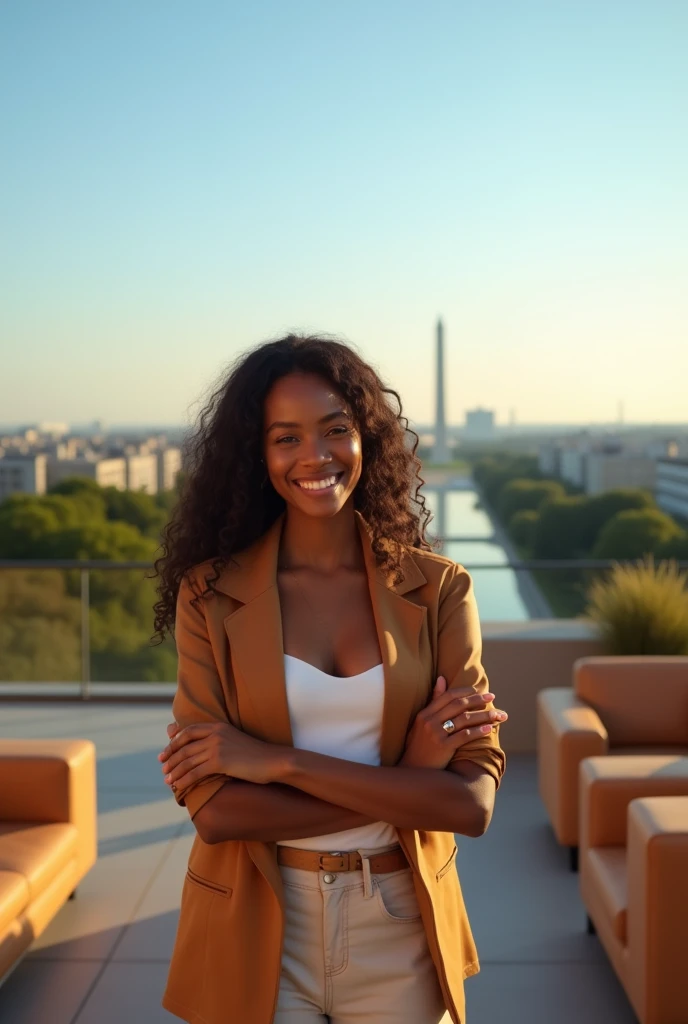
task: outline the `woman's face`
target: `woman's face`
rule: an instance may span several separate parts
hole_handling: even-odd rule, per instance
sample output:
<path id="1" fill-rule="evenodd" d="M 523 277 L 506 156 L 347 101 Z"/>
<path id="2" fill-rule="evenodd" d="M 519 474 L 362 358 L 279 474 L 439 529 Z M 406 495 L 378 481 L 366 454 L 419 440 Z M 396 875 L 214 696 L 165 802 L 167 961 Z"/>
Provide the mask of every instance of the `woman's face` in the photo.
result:
<path id="1" fill-rule="evenodd" d="M 331 517 L 341 509 L 353 492 L 361 476 L 362 460 L 360 436 L 347 403 L 326 379 L 311 373 L 293 372 L 279 379 L 270 390 L 264 402 L 264 456 L 270 480 L 276 491 L 290 504 L 311 516 Z"/>

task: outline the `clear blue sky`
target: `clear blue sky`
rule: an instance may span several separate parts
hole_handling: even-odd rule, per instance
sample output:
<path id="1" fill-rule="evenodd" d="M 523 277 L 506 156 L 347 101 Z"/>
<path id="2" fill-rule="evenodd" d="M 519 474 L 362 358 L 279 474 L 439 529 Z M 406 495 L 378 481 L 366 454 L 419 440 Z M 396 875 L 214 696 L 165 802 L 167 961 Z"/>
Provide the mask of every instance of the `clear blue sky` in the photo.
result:
<path id="1" fill-rule="evenodd" d="M 462 422 L 466 407 L 489 406 L 503 423 L 513 407 L 520 422 L 612 421 L 622 399 L 627 421 L 685 421 L 688 371 L 688 3 L 683 0 L 424 0 L 280 0 L 276 2 L 6 0 L 0 11 L 0 62 L 2 277 L 1 421 L 188 422 L 208 386 L 239 351 L 291 329 L 329 331 L 354 343 L 402 394 L 408 415 L 418 423 L 433 415 L 434 322 L 440 313 L 446 324 L 450 422 Z"/>

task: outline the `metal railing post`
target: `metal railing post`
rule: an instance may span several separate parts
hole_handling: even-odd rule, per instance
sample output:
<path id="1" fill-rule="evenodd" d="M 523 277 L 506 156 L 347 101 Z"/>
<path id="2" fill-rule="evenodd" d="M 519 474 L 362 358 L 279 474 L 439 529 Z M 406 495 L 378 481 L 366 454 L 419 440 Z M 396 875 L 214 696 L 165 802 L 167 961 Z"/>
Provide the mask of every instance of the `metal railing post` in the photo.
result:
<path id="1" fill-rule="evenodd" d="M 89 569 L 82 568 L 80 573 L 81 581 L 81 690 L 82 699 L 86 700 L 90 698 L 90 643 L 89 620 L 89 606 L 90 602 L 89 591 L 89 580 L 90 574 Z"/>

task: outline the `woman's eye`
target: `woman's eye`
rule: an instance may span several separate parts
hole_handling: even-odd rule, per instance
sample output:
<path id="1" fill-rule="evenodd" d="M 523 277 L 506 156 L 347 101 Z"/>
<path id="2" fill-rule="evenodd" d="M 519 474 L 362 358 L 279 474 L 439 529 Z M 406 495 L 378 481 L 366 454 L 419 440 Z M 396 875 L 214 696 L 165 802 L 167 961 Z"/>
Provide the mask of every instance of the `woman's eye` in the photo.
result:
<path id="1" fill-rule="evenodd" d="M 340 436 L 349 433 L 350 428 L 344 425 L 340 425 L 342 426 L 335 427 L 330 430 L 329 433 L 336 433 L 340 435 Z M 276 443 L 279 444 L 286 441 L 294 441 L 299 439 L 291 435 L 286 435 L 279 438 Z"/>

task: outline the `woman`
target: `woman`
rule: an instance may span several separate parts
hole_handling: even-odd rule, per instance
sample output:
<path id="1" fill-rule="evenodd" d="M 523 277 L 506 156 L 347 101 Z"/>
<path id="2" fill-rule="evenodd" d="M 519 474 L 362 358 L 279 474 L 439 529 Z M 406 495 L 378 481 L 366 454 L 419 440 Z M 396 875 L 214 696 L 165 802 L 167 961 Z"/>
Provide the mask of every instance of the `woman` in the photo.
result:
<path id="1" fill-rule="evenodd" d="M 480 836 L 488 826 L 505 762 L 496 734 L 505 714 L 494 709 L 481 662 L 481 640 L 471 578 L 461 566 L 433 552 L 423 533 L 430 515 L 417 493 L 419 465 L 398 397 L 349 346 L 323 338 L 290 336 L 257 348 L 237 362 L 203 414 L 182 496 L 166 533 L 156 630 L 174 625 L 179 662 L 170 741 L 159 756 L 166 780 L 192 817 L 197 832 L 183 889 L 179 924 L 163 1006 L 184 1020 L 198 1024 L 392 1024 L 437 1024 L 446 1014 L 457 1024 L 464 1019 L 463 979 L 480 969 L 456 873 L 454 833 Z"/>

